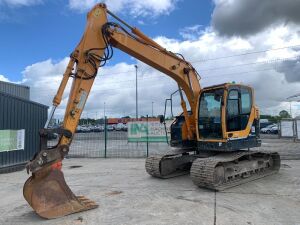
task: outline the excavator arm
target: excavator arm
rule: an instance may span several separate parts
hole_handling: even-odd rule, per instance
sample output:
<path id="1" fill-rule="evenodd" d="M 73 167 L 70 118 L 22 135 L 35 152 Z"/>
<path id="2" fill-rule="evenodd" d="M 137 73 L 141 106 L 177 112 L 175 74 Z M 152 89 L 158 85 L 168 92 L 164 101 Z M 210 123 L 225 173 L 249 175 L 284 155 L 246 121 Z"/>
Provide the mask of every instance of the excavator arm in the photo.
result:
<path id="1" fill-rule="evenodd" d="M 63 174 L 60 169 L 56 168 L 68 153 L 71 142 L 95 78 L 98 72 L 98 68 L 104 66 L 107 61 L 112 57 L 112 46 L 125 52 L 174 79 L 178 85 L 181 98 L 181 104 L 185 119 L 183 133 L 183 138 L 193 141 L 196 137 L 196 125 L 197 117 L 196 113 L 197 101 L 201 88 L 199 82 L 200 77 L 192 65 L 183 58 L 183 56 L 168 51 L 137 29 L 132 27 L 117 17 L 106 8 L 105 4 L 98 4 L 87 14 L 87 24 L 82 38 L 78 45 L 72 53 L 69 62 L 58 90 L 53 100 L 53 106 L 48 120 L 44 129 L 40 131 L 41 141 L 41 146 L 40 150 L 26 166 L 28 172 L 33 174 L 26 182 L 24 186 L 23 193 L 26 200 L 39 215 L 45 218 L 55 218 L 73 213 L 90 209 L 97 207 L 96 203 L 87 199 L 82 196 L 75 196 L 66 184 Z M 64 118 L 63 127 L 55 131 L 60 134 L 60 139 L 57 145 L 51 148 L 47 147 L 47 135 L 55 130 L 47 129 L 50 120 L 55 112 L 56 107 L 60 105 L 66 87 L 70 79 L 72 79 L 72 84 L 66 109 Z M 108 14 L 117 20 L 123 25 L 127 27 L 127 30 L 119 24 L 112 22 L 108 22 Z M 183 90 L 189 103 L 191 113 L 188 112 L 181 89 Z"/>

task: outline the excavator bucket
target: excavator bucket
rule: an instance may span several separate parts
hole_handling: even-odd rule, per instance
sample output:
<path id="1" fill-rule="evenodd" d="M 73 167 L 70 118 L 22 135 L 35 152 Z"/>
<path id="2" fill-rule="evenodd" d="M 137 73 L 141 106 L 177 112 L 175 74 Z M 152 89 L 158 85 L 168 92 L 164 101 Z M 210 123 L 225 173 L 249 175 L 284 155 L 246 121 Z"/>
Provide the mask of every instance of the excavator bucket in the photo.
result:
<path id="1" fill-rule="evenodd" d="M 63 173 L 59 169 L 55 169 L 48 167 L 38 171 L 31 176 L 25 183 L 23 189 L 23 193 L 24 197 L 29 204 L 35 211 L 38 215 L 44 218 L 51 219 L 56 218 L 75 213 L 92 209 L 99 207 L 95 202 L 88 199 L 83 196 L 75 196 L 66 183 L 64 177 Z"/>

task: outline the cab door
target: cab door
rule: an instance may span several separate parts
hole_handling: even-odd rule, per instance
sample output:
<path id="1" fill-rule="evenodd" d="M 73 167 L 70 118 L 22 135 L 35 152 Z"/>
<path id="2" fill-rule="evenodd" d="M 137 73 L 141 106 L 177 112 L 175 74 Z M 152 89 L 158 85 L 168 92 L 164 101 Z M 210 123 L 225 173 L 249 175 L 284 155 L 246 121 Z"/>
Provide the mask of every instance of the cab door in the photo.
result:
<path id="1" fill-rule="evenodd" d="M 253 108 L 252 89 L 248 87 L 244 86 L 233 86 L 228 88 L 227 100 L 226 109 L 226 116 L 225 114 L 226 122 L 226 134 L 227 138 L 243 138 L 249 135 L 251 128 L 253 120 L 254 112 L 252 114 Z"/>
<path id="2" fill-rule="evenodd" d="M 223 102 L 224 88 L 218 88 L 214 89 L 206 90 L 201 93 L 199 104 L 198 117 L 198 123 L 199 135 L 200 139 L 213 140 L 218 140 L 223 139 L 222 124 L 222 110 Z"/>

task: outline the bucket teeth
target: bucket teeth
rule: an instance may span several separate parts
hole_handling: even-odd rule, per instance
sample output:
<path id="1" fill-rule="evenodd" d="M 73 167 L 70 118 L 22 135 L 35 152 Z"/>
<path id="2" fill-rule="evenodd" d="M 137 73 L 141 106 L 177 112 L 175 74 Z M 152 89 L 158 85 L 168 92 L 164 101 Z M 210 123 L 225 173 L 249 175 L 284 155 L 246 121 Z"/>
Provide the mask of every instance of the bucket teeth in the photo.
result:
<path id="1" fill-rule="evenodd" d="M 93 201 L 89 199 L 85 198 L 76 198 L 80 201 L 79 202 L 85 205 L 95 205 L 97 204 Z"/>
<path id="2" fill-rule="evenodd" d="M 24 185 L 23 194 L 25 198 L 29 204 L 35 211 L 41 217 L 49 219 L 56 218 L 75 213 L 92 209 L 99 207 L 95 202 L 89 199 L 84 196 L 75 196 L 66 183 L 63 174 L 60 170 L 46 170 L 39 174 L 34 174 L 28 179 Z"/>

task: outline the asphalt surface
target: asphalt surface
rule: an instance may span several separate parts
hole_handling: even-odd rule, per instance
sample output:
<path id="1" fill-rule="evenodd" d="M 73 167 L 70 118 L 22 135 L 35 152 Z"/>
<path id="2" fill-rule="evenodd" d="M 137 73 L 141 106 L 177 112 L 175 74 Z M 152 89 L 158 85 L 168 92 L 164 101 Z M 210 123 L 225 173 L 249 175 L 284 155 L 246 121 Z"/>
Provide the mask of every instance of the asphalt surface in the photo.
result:
<path id="1" fill-rule="evenodd" d="M 64 225 L 83 224 L 126 224 L 130 225 L 141 224 L 157 225 L 162 224 L 180 225 L 184 224 L 211 225 L 293 225 L 300 224 L 300 161 L 295 160 L 283 161 L 280 173 L 220 192 L 215 192 L 205 189 L 196 187 L 192 182 L 189 175 L 165 180 L 152 178 L 144 170 L 144 159 L 88 159 L 84 158 L 78 159 L 73 158 L 64 160 L 63 170 L 68 184 L 75 194 L 84 195 L 96 201 L 100 206 L 96 209 L 52 220 L 44 220 L 35 214 L 22 196 L 22 187 L 28 175 L 23 171 L 0 175 L 0 224 L 11 225 L 20 225 L 27 224 L 31 225 L 50 224 Z"/>

